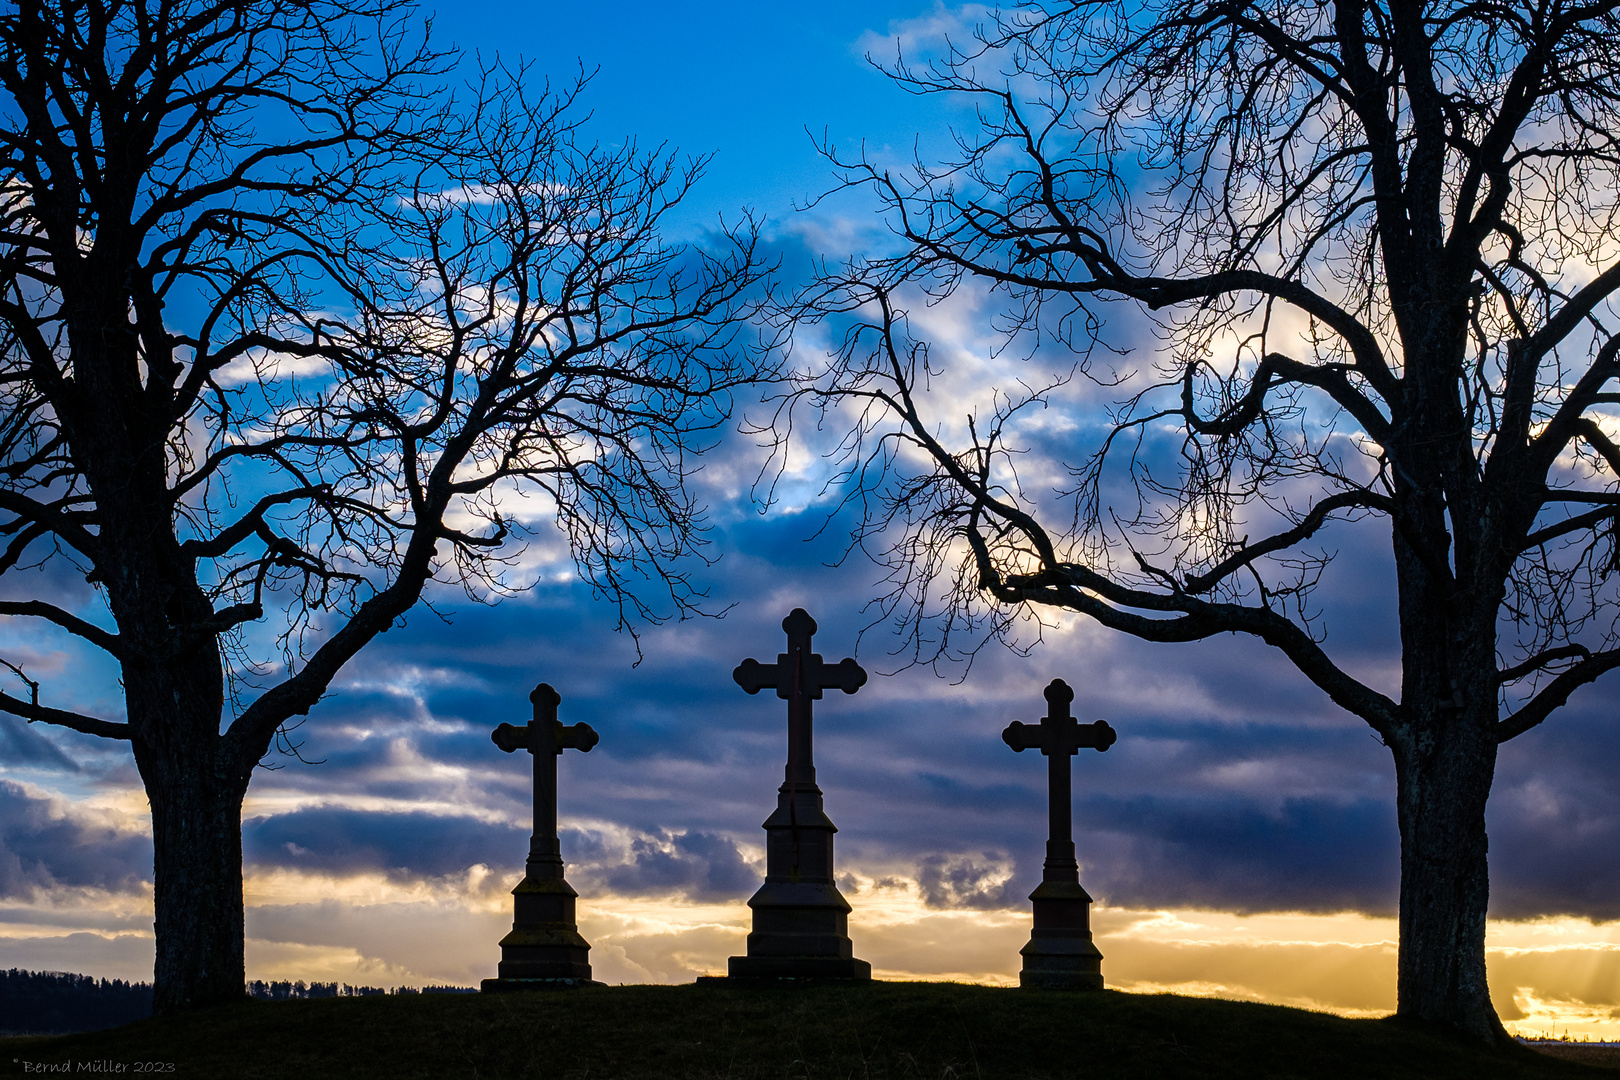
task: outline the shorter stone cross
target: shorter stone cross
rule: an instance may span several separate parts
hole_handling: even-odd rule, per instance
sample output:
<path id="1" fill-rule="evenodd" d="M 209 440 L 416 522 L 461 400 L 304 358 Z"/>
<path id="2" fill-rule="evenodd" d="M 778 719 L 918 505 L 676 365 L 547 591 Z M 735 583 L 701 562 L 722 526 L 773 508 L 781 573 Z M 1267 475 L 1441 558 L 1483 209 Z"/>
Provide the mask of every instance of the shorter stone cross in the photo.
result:
<path id="1" fill-rule="evenodd" d="M 1070 757 L 1083 747 L 1105 752 L 1118 738 L 1113 728 L 1104 721 L 1080 725 L 1069 712 L 1075 693 L 1062 679 L 1054 679 L 1043 691 L 1049 710 L 1037 726 L 1014 721 L 1002 732 L 1003 741 L 1016 752 L 1038 748 L 1049 760 L 1049 829 L 1042 883 L 1031 895 L 1034 908 L 1034 925 L 1030 942 L 1021 951 L 1024 961 L 1020 979 L 1021 986 L 1070 989 L 1102 989 L 1101 954 L 1093 943 L 1089 927 L 1090 895 L 1080 886 L 1072 832 L 1072 807 Z"/>
<path id="2" fill-rule="evenodd" d="M 814 769 L 812 702 L 834 687 L 852 695 L 867 681 L 867 674 L 852 657 L 830 665 L 810 649 L 817 624 L 805 610 L 795 608 L 782 622 L 789 646 L 773 665 L 746 658 L 733 672 L 733 678 L 749 695 L 771 687 L 788 703 L 788 757 L 777 807 L 763 825 L 767 833 L 766 881 L 748 902 L 753 912 L 753 929 L 747 939 L 747 955 L 729 958 L 729 978 L 752 981 L 803 980 L 870 980 L 870 964 L 854 957 L 846 928 L 850 906 L 835 886 L 833 870 L 833 823 L 826 816 Z"/>
<path id="3" fill-rule="evenodd" d="M 491 734 L 491 739 L 504 753 L 526 748 L 533 757 L 534 792 L 533 829 L 523 880 L 514 888 L 515 916 L 512 932 L 500 941 L 502 953 L 497 978 L 482 981 L 483 992 L 590 985 L 589 945 L 578 932 L 575 907 L 577 893 L 566 883 L 557 830 L 557 760 L 565 747 L 587 752 L 600 741 L 597 732 L 584 722 L 565 727 L 556 718 L 561 695 L 544 682 L 531 693 L 532 720 L 522 727 L 503 722 Z"/>

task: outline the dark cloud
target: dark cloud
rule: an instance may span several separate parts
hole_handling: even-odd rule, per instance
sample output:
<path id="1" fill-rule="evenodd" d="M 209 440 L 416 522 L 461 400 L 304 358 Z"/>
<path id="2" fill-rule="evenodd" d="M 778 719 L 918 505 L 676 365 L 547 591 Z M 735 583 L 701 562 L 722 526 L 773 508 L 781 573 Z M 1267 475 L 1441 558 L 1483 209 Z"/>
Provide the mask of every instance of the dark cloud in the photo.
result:
<path id="1" fill-rule="evenodd" d="M 19 718 L 6 714 L 0 714 L 0 760 L 9 764 L 39 767 L 66 772 L 80 772 L 79 764 L 62 752 L 51 740 Z"/>
<path id="2" fill-rule="evenodd" d="M 1589 693 L 1588 697 L 1502 748 L 1488 814 L 1492 876 L 1491 911 L 1496 917 L 1518 919 L 1563 914 L 1602 920 L 1620 919 L 1620 766 L 1620 730 L 1608 701 Z"/>
<path id="3" fill-rule="evenodd" d="M 1394 911 L 1399 876 L 1393 773 L 1388 751 L 1269 650 L 1237 638 L 1169 648 L 1103 635 L 1041 648 L 1030 660 L 987 651 L 960 687 L 915 669 L 817 704 L 817 762 L 830 816 L 839 824 L 840 863 L 920 868 L 918 852 L 1012 851 L 1017 872 L 987 893 L 961 863 L 927 863 L 931 903 L 994 906 L 996 888 L 1019 903 L 1038 880 L 1046 801 L 1044 759 L 1007 750 L 998 733 L 1010 718 L 1038 719 L 1041 685 L 1060 674 L 1080 691 L 1076 714 L 1107 717 L 1122 736 L 1111 752 L 1075 758 L 1076 826 L 1088 889 L 1115 904 L 1204 906 L 1231 910 Z M 561 805 L 570 880 L 626 892 L 742 897 L 757 883 L 728 838 L 761 838 L 757 826 L 773 805 L 784 752 L 785 709 L 774 697 L 745 695 L 730 681 L 730 668 L 744 656 L 773 658 L 786 608 L 805 603 L 821 624 L 816 648 L 830 658 L 853 652 L 865 584 L 819 565 L 826 544 L 797 547 L 793 527 L 775 521 L 728 526 L 756 543 L 728 561 L 730 586 L 773 598 L 734 610 L 729 618 L 649 630 L 640 668 L 622 639 L 601 638 L 587 609 L 521 601 L 471 613 L 467 631 L 420 623 L 379 650 L 372 671 L 392 664 L 464 669 L 466 678 L 434 682 L 421 699 L 438 724 L 420 731 L 412 702 L 371 694 L 376 729 L 323 770 L 302 770 L 299 783 L 401 798 L 445 798 L 419 781 L 378 783 L 365 778 L 381 757 L 380 726 L 428 759 L 502 770 L 500 805 L 527 816 L 528 760 L 493 750 L 486 733 L 498 718 L 522 722 L 531 685 L 543 678 L 563 692 L 562 718 L 589 721 L 604 739 L 592 753 L 562 758 Z M 1612 917 L 1620 870 L 1612 819 L 1620 794 L 1596 779 L 1614 773 L 1620 749 L 1593 727 L 1572 730 L 1549 723 L 1547 733 L 1506 752 L 1491 822 L 1495 912 L 1516 917 L 1542 911 Z M 566 825 L 571 817 L 608 821 L 644 838 L 629 857 Z M 1565 795 L 1556 815 L 1539 817 L 1513 809 L 1531 775 Z M 714 852 L 698 851 L 699 838 L 718 838 Z M 1358 647 L 1373 649 L 1379 635 L 1368 631 Z M 458 825 L 445 843 L 466 846 Z"/>
<path id="4" fill-rule="evenodd" d="M 1095 896 L 1117 906 L 1188 906 L 1240 912 L 1283 911 L 1328 912 L 1354 910 L 1372 914 L 1394 914 L 1398 900 L 1399 844 L 1393 803 L 1365 798 L 1343 803 L 1321 798 L 1289 798 L 1274 806 L 1243 798 L 1180 798 L 1147 796 L 1129 800 L 1085 799 L 1078 808 L 1077 835 L 1085 885 Z"/>
<path id="5" fill-rule="evenodd" d="M 681 894 L 696 900 L 720 900 L 741 898 L 753 892 L 762 880 L 760 872 L 746 863 L 735 843 L 726 837 L 697 831 L 669 834 L 662 841 L 639 837 L 631 842 L 630 861 L 615 865 L 584 868 L 581 877 L 598 879 L 616 892 L 631 894 Z"/>
<path id="6" fill-rule="evenodd" d="M 152 848 L 150 839 L 55 810 L 51 801 L 37 798 L 15 783 L 0 780 L 0 897 L 29 898 L 38 890 L 56 886 L 93 887 L 117 891 L 132 890 L 151 878 Z"/>
<path id="7" fill-rule="evenodd" d="M 1562 814 L 1556 823 L 1538 822 L 1541 827 L 1499 826 L 1492 837 L 1491 850 L 1492 861 L 1491 914 L 1495 918 L 1528 919 L 1556 915 L 1572 915 L 1598 921 L 1620 920 L 1620 862 L 1611 853 L 1620 850 L 1620 812 L 1611 806 L 1602 808 L 1583 808 Z"/>
<path id="8" fill-rule="evenodd" d="M 521 865 L 527 850 L 527 830 L 467 817 L 442 816 L 424 812 L 385 813 L 330 807 L 312 807 L 284 814 L 253 819 L 243 823 L 244 861 L 260 867 L 285 867 L 335 874 L 380 870 L 393 877 L 439 876 L 457 873 L 479 863 L 496 869 Z"/>

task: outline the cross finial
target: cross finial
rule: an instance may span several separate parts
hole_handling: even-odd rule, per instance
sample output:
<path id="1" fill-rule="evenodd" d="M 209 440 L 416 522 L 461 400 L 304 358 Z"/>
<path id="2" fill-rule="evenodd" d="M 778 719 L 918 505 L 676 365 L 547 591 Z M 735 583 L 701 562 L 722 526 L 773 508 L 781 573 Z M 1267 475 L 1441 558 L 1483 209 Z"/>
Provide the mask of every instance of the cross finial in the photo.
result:
<path id="1" fill-rule="evenodd" d="M 588 752 L 600 741 L 600 736 L 589 724 L 582 722 L 565 726 L 557 720 L 558 707 L 561 702 L 561 695 L 549 684 L 541 683 L 528 695 L 534 708 L 531 724 L 520 727 L 507 723 L 500 724 L 491 734 L 492 741 L 506 753 L 526 748 L 532 753 L 543 753 L 547 748 L 559 755 L 566 747 Z"/>
<path id="2" fill-rule="evenodd" d="M 801 646 L 807 650 L 810 645 L 810 640 L 817 631 L 818 626 L 814 619 L 803 608 L 794 608 L 782 622 L 782 626 L 788 637 L 790 649 L 796 646 Z"/>
<path id="3" fill-rule="evenodd" d="M 765 688 L 775 688 L 778 697 L 788 702 L 789 754 L 787 777 L 789 784 L 814 783 L 812 720 L 812 702 L 822 698 L 824 689 L 836 688 L 853 695 L 867 680 L 867 672 L 852 658 L 845 658 L 837 664 L 827 664 L 820 655 L 811 651 L 811 639 L 817 627 L 814 619 L 802 608 L 794 608 L 781 624 L 788 637 L 788 652 L 778 655 L 775 664 L 763 664 L 752 658 L 745 659 L 734 669 L 733 678 L 747 693 L 754 694 Z"/>
<path id="4" fill-rule="evenodd" d="M 1073 689 L 1061 679 L 1053 679 L 1042 692 L 1048 704 L 1048 714 L 1037 725 L 1014 721 L 1002 732 L 1003 741 L 1016 752 L 1038 748 L 1043 755 L 1075 755 L 1081 747 L 1105 751 L 1117 740 L 1117 734 L 1107 722 L 1100 720 L 1088 725 L 1079 724 L 1072 716 L 1070 706 L 1075 696 Z"/>
<path id="5" fill-rule="evenodd" d="M 811 640 L 817 629 L 816 621 L 803 608 L 794 608 L 781 624 L 788 637 L 788 652 L 777 656 L 777 664 L 763 664 L 749 657 L 734 669 L 733 679 L 750 695 L 764 688 L 776 688 L 778 698 L 786 700 L 821 700 L 825 689 L 835 688 L 852 695 L 866 683 L 868 675 L 853 658 L 846 658 L 835 665 L 826 664 L 821 656 L 811 651 Z"/>

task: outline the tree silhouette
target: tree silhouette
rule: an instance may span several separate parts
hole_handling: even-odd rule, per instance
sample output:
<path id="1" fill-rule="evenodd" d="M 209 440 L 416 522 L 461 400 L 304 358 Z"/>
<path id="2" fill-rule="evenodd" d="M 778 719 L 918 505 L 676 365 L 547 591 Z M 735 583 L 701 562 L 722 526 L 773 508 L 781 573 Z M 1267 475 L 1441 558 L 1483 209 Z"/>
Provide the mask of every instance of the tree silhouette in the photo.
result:
<path id="1" fill-rule="evenodd" d="M 525 90 L 523 71 L 484 66 L 457 98 L 442 87 L 460 59 L 431 45 L 416 10 L 396 0 L 23 0 L 0 17 L 0 77 L 6 92 L 0 191 L 0 443 L 0 568 L 8 582 L 0 616 L 51 623 L 116 660 L 127 706 L 124 719 L 77 714 L 21 662 L 4 661 L 28 689 L 0 697 L 11 714 L 129 743 L 151 803 L 155 847 L 156 1011 L 169 1012 L 244 995 L 240 807 L 254 768 L 356 653 L 410 610 L 431 580 L 458 581 L 484 601 L 525 585 L 515 561 L 530 526 L 563 529 L 581 574 L 629 620 L 692 607 L 698 597 L 674 560 L 700 546 L 701 513 L 685 486 L 691 461 L 754 372 L 729 346 L 764 272 L 749 221 L 700 251 L 663 243 L 659 226 L 702 171 L 666 152 L 591 146 L 579 135 L 578 84 L 559 92 Z M 69 573 L 95 586 L 90 606 L 58 601 Z"/>
<path id="2" fill-rule="evenodd" d="M 1575 691 L 1620 664 L 1616 598 L 1620 337 L 1615 336 L 1620 25 L 1613 3 L 1151 0 L 1145 4 L 1099 1 L 1019 6 L 921 67 L 898 61 L 889 74 L 909 92 L 966 96 L 978 107 L 952 161 L 895 169 L 827 149 L 847 184 L 877 194 L 897 241 L 891 252 L 827 270 L 781 314 L 801 335 L 816 322 L 833 332 L 831 363 L 805 366 L 777 418 L 778 435 L 792 438 L 794 410 L 808 404 L 846 418 L 845 474 L 865 510 L 855 538 L 889 567 L 888 611 L 908 624 L 925 654 L 969 626 L 1012 636 L 1020 618 L 1061 607 L 1151 642 L 1183 642 L 1238 632 L 1275 647 L 1337 704 L 1367 722 L 1394 755 L 1401 847 L 1399 1015 L 1503 1039 L 1487 990 L 1484 945 L 1488 889 L 1484 814 L 1499 745 L 1541 723 Z M 1387 526 L 1403 658 L 1399 690 L 1371 685 L 1335 661 L 1311 598 L 1336 545 L 1362 543 L 1376 520 Z M 1052 378 L 1006 385 L 962 426 L 960 399 L 928 391 L 952 366 L 932 357 L 907 312 L 966 290 L 996 298 L 995 339 L 1024 358 L 1064 357 Z M 1020 484 L 1017 466 L 1037 435 L 1025 421 L 1047 404 L 1082 392 L 1104 399 L 1109 424 L 1093 441 L 1068 434 L 1068 470 L 1038 458 L 1039 484 Z M 1145 313 L 1158 340 L 1148 359 L 1122 358 L 1105 322 L 1111 307 Z"/>

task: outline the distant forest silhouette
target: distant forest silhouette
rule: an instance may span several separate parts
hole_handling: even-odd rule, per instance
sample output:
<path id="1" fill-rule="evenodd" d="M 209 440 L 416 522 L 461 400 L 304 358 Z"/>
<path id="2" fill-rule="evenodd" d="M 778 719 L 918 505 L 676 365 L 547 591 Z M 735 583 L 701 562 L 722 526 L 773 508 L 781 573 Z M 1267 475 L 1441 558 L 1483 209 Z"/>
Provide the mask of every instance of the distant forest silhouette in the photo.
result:
<path id="1" fill-rule="evenodd" d="M 118 1026 L 151 1016 L 153 988 L 150 983 L 96 978 L 80 974 L 57 972 L 32 972 L 13 968 L 0 973 L 0 1035 L 62 1034 L 99 1030 Z M 246 995 L 254 1000 L 277 1001 L 321 998 L 476 992 L 472 988 L 445 986 L 383 988 L 336 983 L 255 980 L 245 984 Z"/>

